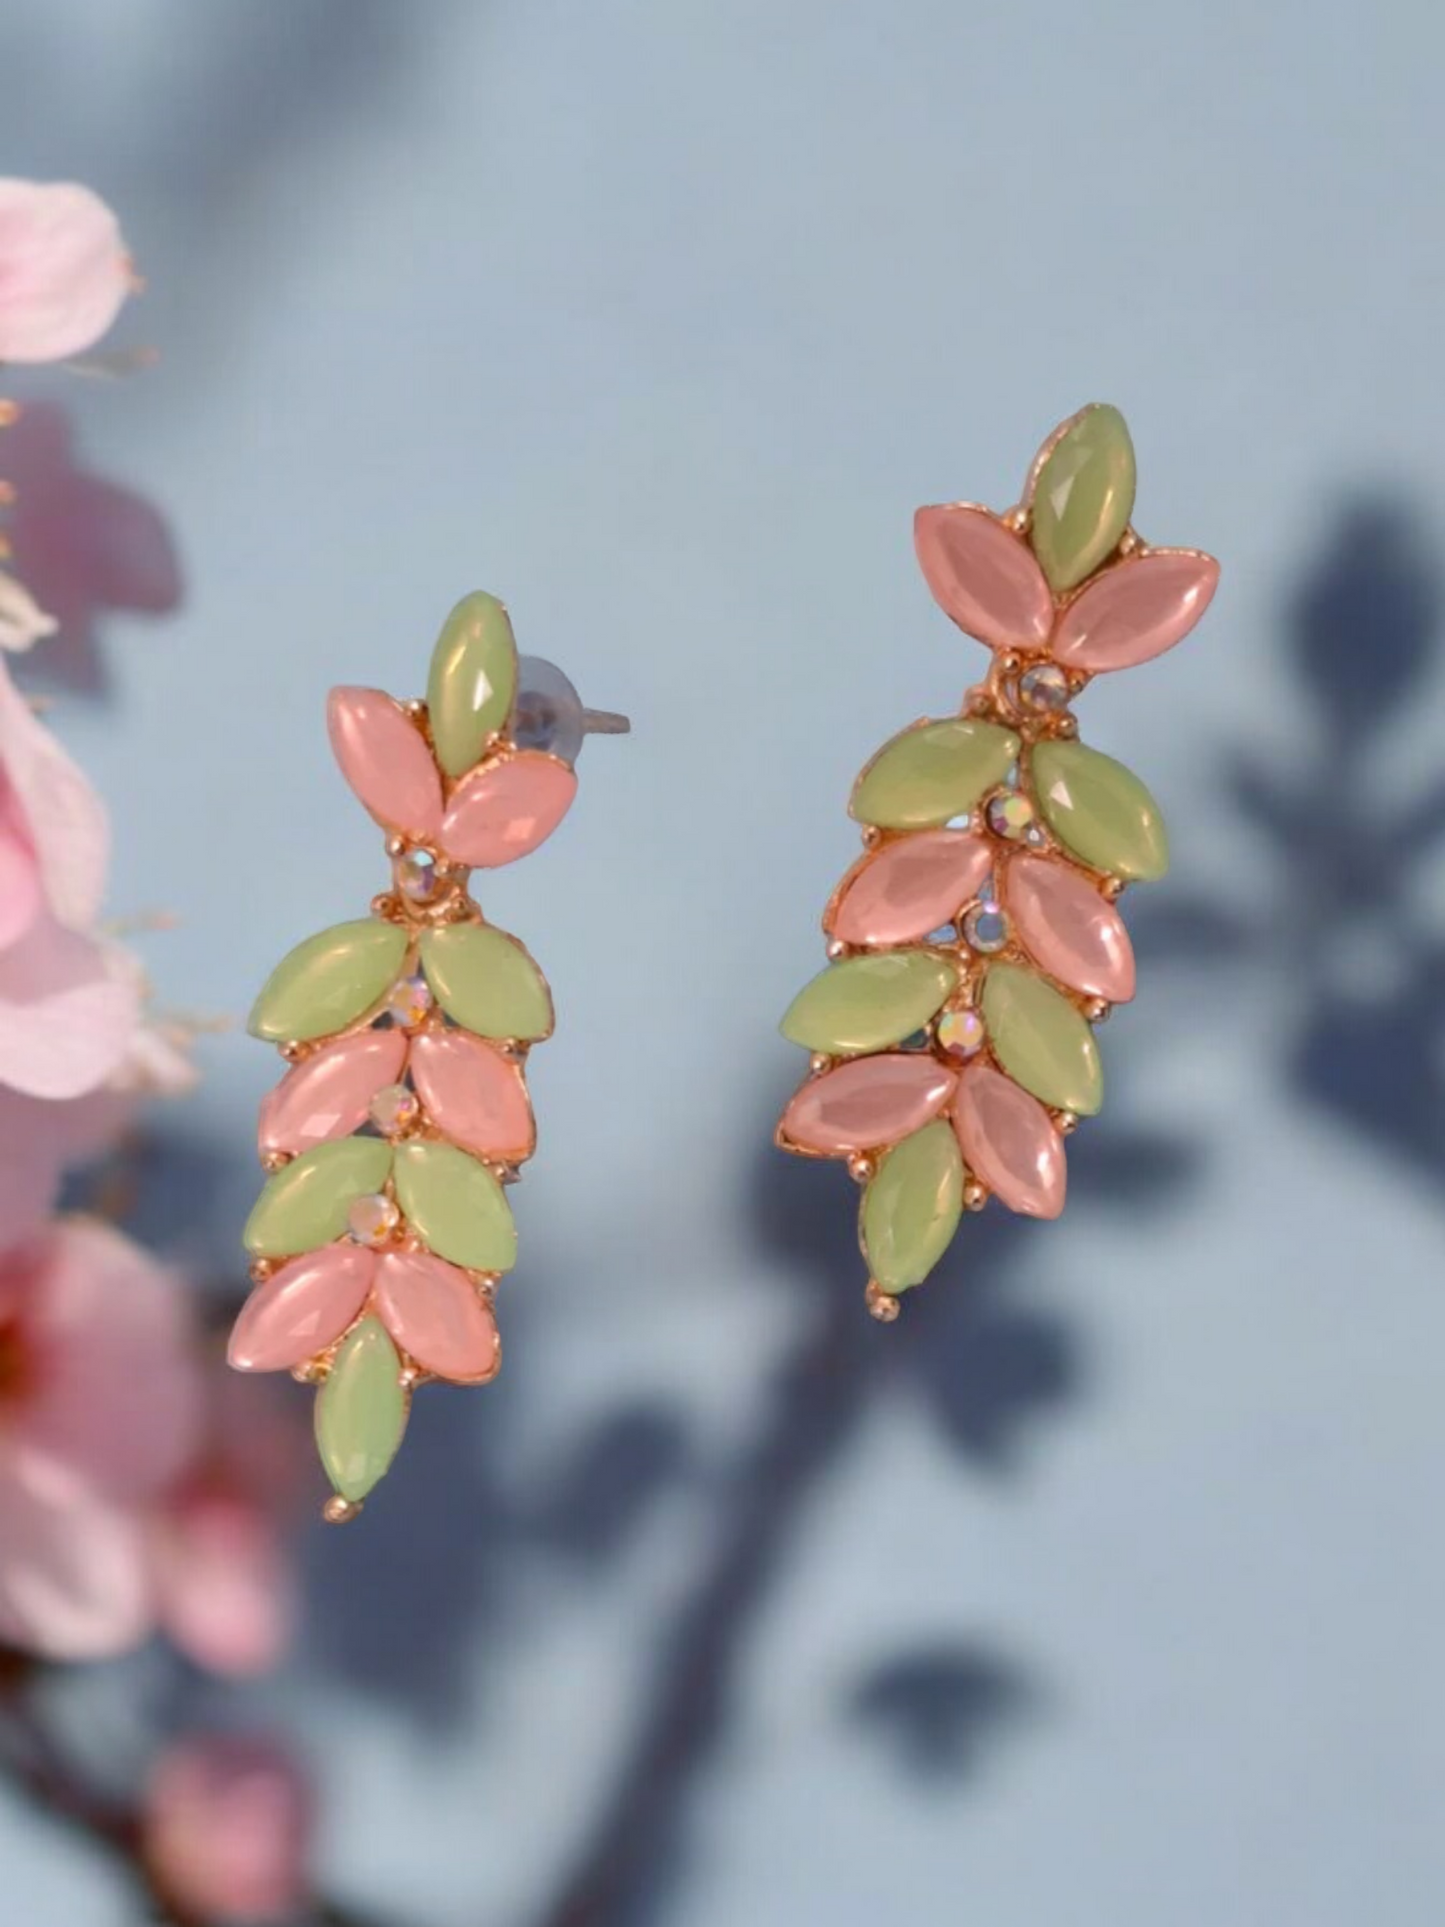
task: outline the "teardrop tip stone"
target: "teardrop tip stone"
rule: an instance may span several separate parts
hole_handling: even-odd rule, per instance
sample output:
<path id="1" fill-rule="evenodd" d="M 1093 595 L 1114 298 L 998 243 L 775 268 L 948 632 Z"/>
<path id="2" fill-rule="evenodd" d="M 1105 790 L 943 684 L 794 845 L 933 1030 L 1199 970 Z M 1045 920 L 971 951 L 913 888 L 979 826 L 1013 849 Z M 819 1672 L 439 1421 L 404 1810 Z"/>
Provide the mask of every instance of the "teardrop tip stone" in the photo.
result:
<path id="1" fill-rule="evenodd" d="M 1095 403 L 1071 418 L 1045 455 L 1034 477 L 1030 529 L 1030 543 L 1051 589 L 1058 595 L 1076 586 L 1100 566 L 1117 547 L 1128 526 L 1135 499 L 1136 465 L 1132 440 L 1122 413 L 1111 404 Z"/>
<path id="2" fill-rule="evenodd" d="M 323 1468 L 340 1498 L 355 1505 L 367 1497 L 387 1472 L 402 1441 L 409 1413 L 409 1395 L 402 1383 L 400 1358 L 380 1320 L 369 1315 L 344 1339 L 318 1395 L 315 1410 L 315 1434 Z"/>

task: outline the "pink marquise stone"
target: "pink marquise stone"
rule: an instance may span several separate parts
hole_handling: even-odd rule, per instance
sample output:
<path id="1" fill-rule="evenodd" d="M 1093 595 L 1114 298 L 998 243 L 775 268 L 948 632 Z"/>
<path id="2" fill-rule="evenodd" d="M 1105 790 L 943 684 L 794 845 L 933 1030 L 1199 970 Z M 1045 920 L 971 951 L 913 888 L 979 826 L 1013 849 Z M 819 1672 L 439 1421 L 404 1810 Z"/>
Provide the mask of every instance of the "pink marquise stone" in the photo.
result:
<path id="1" fill-rule="evenodd" d="M 286 1370 L 307 1361 L 330 1346 L 357 1318 L 371 1288 L 377 1264 L 376 1253 L 352 1244 L 332 1244 L 292 1260 L 253 1290 L 237 1319 L 228 1346 L 228 1362 L 238 1370 L 260 1372 Z"/>
<path id="2" fill-rule="evenodd" d="M 470 867 L 496 868 L 517 860 L 535 850 L 559 825 L 576 795 L 577 779 L 573 770 L 558 759 L 539 751 L 521 751 L 504 761 L 479 768 L 464 778 L 453 792 L 442 826 L 442 844 L 447 856 Z"/>
<path id="3" fill-rule="evenodd" d="M 1189 550 L 1156 550 L 1136 559 L 1127 559 L 1106 570 L 1071 603 L 1062 616 L 1051 652 L 1064 667 L 1098 674 L 1121 669 L 1153 659 L 1181 641 L 1197 624 L 1214 596 L 1220 569 L 1214 558 Z"/>
<path id="4" fill-rule="evenodd" d="M 1136 970 L 1131 942 L 1119 912 L 1084 875 L 1064 862 L 1022 854 L 1008 863 L 1003 886 L 1004 902 L 1020 942 L 1045 972 L 1077 991 L 1116 1003 L 1128 1002 L 1135 994 Z"/>
<path id="5" fill-rule="evenodd" d="M 432 1123 L 455 1144 L 484 1158 L 515 1159 L 530 1155 L 535 1143 L 535 1127 L 522 1070 L 491 1045 L 461 1030 L 436 1030 L 417 1035 L 412 1044 L 411 1071 L 414 1086 Z"/>
<path id="6" fill-rule="evenodd" d="M 988 511 L 970 504 L 919 508 L 915 517 L 915 547 L 922 570 L 936 601 L 963 631 L 990 646 L 1032 652 L 1045 647 L 1053 625 L 1054 605 L 1046 579 L 1028 544 Z"/>
<path id="7" fill-rule="evenodd" d="M 826 924 L 831 935 L 844 942 L 860 946 L 900 944 L 915 941 L 950 921 L 978 892 L 994 861 L 988 841 L 967 831 L 943 829 L 902 836 L 863 860 L 846 882 Z"/>
<path id="8" fill-rule="evenodd" d="M 376 1309 L 395 1342 L 426 1370 L 452 1382 L 476 1383 L 492 1376 L 498 1364 L 499 1338 L 493 1313 L 466 1273 L 436 1257 L 422 1252 L 398 1252 L 385 1255 L 377 1266 Z"/>
<path id="9" fill-rule="evenodd" d="M 378 1092 L 400 1078 L 407 1051 L 407 1036 L 400 1029 L 369 1029 L 321 1048 L 293 1068 L 263 1100 L 259 1115 L 258 1142 L 262 1156 L 278 1153 L 297 1154 L 325 1141 L 350 1135 L 366 1121 L 370 1104 Z"/>
<path id="10" fill-rule="evenodd" d="M 333 688 L 328 700 L 327 723 L 332 748 L 343 775 L 368 812 L 381 826 L 421 843 L 434 843 L 440 829 L 442 816 L 441 778 L 426 740 L 402 708 L 382 691 L 358 687 Z"/>
<path id="11" fill-rule="evenodd" d="M 952 1116 L 966 1166 L 1007 1206 L 1018 1213 L 1040 1218 L 1056 1218 L 1064 1207 L 1066 1188 L 1066 1160 L 1063 1140 L 1044 1106 L 997 1070 L 981 1063 L 961 1073 Z"/>
<path id="12" fill-rule="evenodd" d="M 799 1149 L 825 1155 L 846 1155 L 889 1145 L 923 1127 L 945 1109 L 955 1089 L 958 1076 L 927 1053 L 892 1053 L 872 1056 L 839 1066 L 804 1084 L 786 1107 L 781 1124 L 782 1137 Z"/>

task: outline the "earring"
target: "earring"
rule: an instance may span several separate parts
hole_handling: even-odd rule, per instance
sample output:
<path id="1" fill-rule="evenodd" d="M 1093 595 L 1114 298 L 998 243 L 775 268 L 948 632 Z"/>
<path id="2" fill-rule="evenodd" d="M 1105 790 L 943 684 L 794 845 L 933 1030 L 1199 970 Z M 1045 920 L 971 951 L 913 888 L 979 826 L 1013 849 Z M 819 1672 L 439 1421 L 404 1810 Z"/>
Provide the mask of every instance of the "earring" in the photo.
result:
<path id="1" fill-rule="evenodd" d="M 260 1108 L 259 1149 L 267 1179 L 243 1231 L 255 1286 L 232 1331 L 228 1359 L 240 1371 L 286 1370 L 318 1387 L 315 1436 L 334 1493 L 325 1518 L 349 1521 L 387 1470 L 403 1438 L 413 1390 L 429 1379 L 477 1385 L 493 1378 L 501 1364 L 493 1292 L 516 1258 L 516 1232 L 505 1190 L 536 1146 L 524 1068 L 530 1047 L 553 1033 L 553 1001 L 540 969 L 519 941 L 486 921 L 468 891 L 470 870 L 498 868 L 532 852 L 557 828 L 576 794 L 575 760 L 586 733 L 626 733 L 627 718 L 583 709 L 571 684 L 550 662 L 518 657 L 508 613 L 492 595 L 467 595 L 446 619 L 431 660 L 426 700 L 401 704 L 376 689 L 334 688 L 327 707 L 330 742 L 344 778 L 386 835 L 393 882 L 364 919 L 334 925 L 293 948 L 267 980 L 248 1019 L 252 1036 L 277 1044 L 291 1067 Z"/>
<path id="2" fill-rule="evenodd" d="M 1072 705 L 1093 677 L 1150 660 L 1179 642 L 1201 618 L 1217 587 L 1218 563 L 1198 550 L 1150 549 L 1132 529 L 1136 456 L 1119 410 L 1094 404 L 1067 420 L 1047 439 L 1031 467 L 1021 505 L 1001 517 L 968 502 L 921 509 L 915 519 L 916 551 L 932 595 L 958 627 L 993 650 L 991 668 L 954 718 L 918 721 L 885 744 L 859 775 L 850 804 L 866 850 L 833 893 L 823 920 L 831 963 L 798 995 L 783 1019 L 782 1034 L 813 1053 L 811 1074 L 786 1107 L 776 1134 L 780 1147 L 806 1156 L 843 1158 L 863 1189 L 859 1236 L 870 1273 L 867 1306 L 883 1322 L 899 1316 L 899 1293 L 922 1282 L 947 1250 L 964 1210 L 981 1210 L 990 1195 L 1025 1216 L 1056 1218 L 1066 1198 L 1065 1136 L 1102 1105 L 1102 1074 L 1094 1028 L 1135 992 L 1135 963 L 1117 901 L 1128 883 L 1161 879 L 1169 864 L 1165 829 L 1153 796 L 1128 768 L 1080 742 Z"/>

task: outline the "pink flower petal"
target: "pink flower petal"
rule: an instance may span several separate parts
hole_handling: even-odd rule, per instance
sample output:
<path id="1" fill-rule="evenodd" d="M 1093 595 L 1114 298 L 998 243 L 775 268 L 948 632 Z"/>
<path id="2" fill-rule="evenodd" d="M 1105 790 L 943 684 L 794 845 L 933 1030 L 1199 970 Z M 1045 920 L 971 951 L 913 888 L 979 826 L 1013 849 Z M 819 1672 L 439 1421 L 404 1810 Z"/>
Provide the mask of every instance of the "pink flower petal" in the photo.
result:
<path id="1" fill-rule="evenodd" d="M 931 592 L 946 614 L 966 633 L 994 648 L 1034 652 L 1046 646 L 1053 623 L 1054 605 L 1045 577 L 1027 543 L 988 511 L 974 505 L 954 504 L 918 509 L 914 525 L 916 553 Z"/>
<path id="2" fill-rule="evenodd" d="M 190 1308 L 181 1282 L 120 1233 L 93 1221 L 68 1220 L 56 1226 L 41 1243 L 0 1263 L 0 1315 L 18 1319 L 18 1341 L 33 1364 L 33 1384 L 8 1413 L 6 1437 L 18 1463 L 61 1467 L 79 1491 L 130 1504 L 151 1498 L 174 1480 L 198 1444 L 202 1411 Z"/>
<path id="3" fill-rule="evenodd" d="M 94 922 L 101 906 L 109 845 L 108 823 L 103 805 L 91 785 L 36 716 L 12 682 L 5 664 L 0 660 L 0 764 L 35 847 L 46 896 L 59 922 L 73 929 L 88 929 Z"/>
<path id="4" fill-rule="evenodd" d="M 268 1673 L 279 1663 L 291 1638 L 296 1614 L 295 1582 L 276 1526 L 264 1510 L 238 1495 L 203 1488 L 185 1494 L 167 1506 L 155 1529 L 154 1564 L 158 1614 L 163 1632 L 195 1664 L 225 1678 L 248 1678 Z"/>
<path id="5" fill-rule="evenodd" d="M 77 1098 L 104 1083 L 123 1063 L 141 1022 L 140 998 L 135 980 L 118 972 L 104 945 L 62 927 L 48 912 L 40 913 L 20 940 L 0 952 L 0 1082 L 29 1095 L 53 1099 Z"/>
<path id="6" fill-rule="evenodd" d="M 364 1123 L 372 1100 L 380 1090 L 402 1078 L 407 1048 L 406 1032 L 394 1029 L 367 1029 L 322 1048 L 295 1065 L 261 1103 L 258 1137 L 261 1156 L 276 1153 L 298 1154 L 321 1142 L 350 1135 Z"/>
<path id="7" fill-rule="evenodd" d="M 901 836 L 863 858 L 843 882 L 824 920 L 828 933 L 840 941 L 861 946 L 882 946 L 914 942 L 946 924 L 978 893 L 993 864 L 993 852 L 988 841 L 967 831 L 945 829 Z"/>
<path id="8" fill-rule="evenodd" d="M 1067 1175 L 1064 1142 L 1045 1107 L 1000 1072 L 982 1063 L 963 1071 L 954 1105 L 954 1124 L 965 1162 L 971 1171 L 1011 1209 L 1022 1214 L 1045 1219 L 1058 1217 L 1064 1207 Z"/>
<path id="9" fill-rule="evenodd" d="M 342 1243 L 327 1245 L 292 1260 L 253 1290 L 237 1318 L 228 1346 L 228 1361 L 236 1370 L 261 1372 L 288 1370 L 325 1350 L 354 1322 L 366 1300 L 375 1274 L 376 1253 L 362 1246 Z"/>
<path id="10" fill-rule="evenodd" d="M 10 946 L 30 927 L 40 909 L 43 898 L 38 858 L 16 793 L 0 766 L 0 950 Z"/>
<path id="11" fill-rule="evenodd" d="M 461 1030 L 435 1030 L 418 1034 L 412 1042 L 411 1077 L 425 1111 L 436 1127 L 455 1143 L 483 1158 L 518 1160 L 530 1156 L 535 1146 L 535 1125 L 522 1069 L 490 1044 Z"/>
<path id="12" fill-rule="evenodd" d="M 502 761 L 481 766 L 462 779 L 453 792 L 442 827 L 442 843 L 448 857 L 471 867 L 496 868 L 517 860 L 536 849 L 558 827 L 576 795 L 576 773 L 565 763 L 541 751 L 519 751 Z"/>
<path id="13" fill-rule="evenodd" d="M 369 813 L 383 827 L 421 843 L 434 844 L 441 826 L 442 804 L 441 778 L 426 739 L 400 706 L 382 691 L 357 687 L 333 688 L 328 701 L 327 721 L 332 748 L 345 779 Z"/>
<path id="14" fill-rule="evenodd" d="M 499 1364 L 499 1339 L 493 1312 L 465 1272 L 427 1253 L 399 1251 L 384 1254 L 378 1266 L 375 1297 L 378 1312 L 395 1342 L 426 1370 L 453 1383 L 480 1383 L 494 1374 Z"/>
<path id="15" fill-rule="evenodd" d="M 57 1470 L 42 1463 L 19 1470 L 6 1463 L 0 1471 L 0 1641 L 54 1660 L 73 1661 L 100 1659 L 130 1650 L 148 1638 L 153 1625 L 153 1605 L 145 1532 L 138 1515 L 76 1492 Z"/>
<path id="16" fill-rule="evenodd" d="M 306 1900 L 313 1805 L 307 1782 L 289 1755 L 272 1743 L 236 1737 L 191 1738 L 169 1747 L 153 1772 L 146 1792 L 143 1832 L 145 1858 L 154 1881 L 176 1911 L 198 1921 L 288 1922 L 298 1917 Z"/>
<path id="17" fill-rule="evenodd" d="M 0 180 L 0 361 L 41 362 L 72 356 L 91 346 L 109 329 L 130 289 L 130 269 L 119 227 L 111 210 L 90 189 L 72 184 L 44 184 L 10 178 Z"/>
<path id="18" fill-rule="evenodd" d="M 1008 863 L 1003 880 L 1003 899 L 1021 943 L 1043 970 L 1072 989 L 1117 1003 L 1128 1002 L 1135 995 L 1136 975 L 1132 946 L 1120 914 L 1088 877 L 1064 861 L 1033 855 L 1017 855 Z"/>
<path id="19" fill-rule="evenodd" d="M 1177 644 L 1194 628 L 1208 607 L 1219 581 L 1219 564 L 1212 558 L 1196 551 L 1163 549 L 1117 563 L 1091 582 L 1065 610 L 1050 653 L 1065 667 L 1095 673 L 1114 671 L 1151 660 Z"/>
<path id="20" fill-rule="evenodd" d="M 890 1145 L 923 1127 L 945 1109 L 953 1095 L 958 1076 L 926 1052 L 875 1055 L 844 1064 L 807 1081 L 788 1104 L 779 1127 L 783 1138 L 798 1149 L 829 1156 L 842 1156 Z"/>

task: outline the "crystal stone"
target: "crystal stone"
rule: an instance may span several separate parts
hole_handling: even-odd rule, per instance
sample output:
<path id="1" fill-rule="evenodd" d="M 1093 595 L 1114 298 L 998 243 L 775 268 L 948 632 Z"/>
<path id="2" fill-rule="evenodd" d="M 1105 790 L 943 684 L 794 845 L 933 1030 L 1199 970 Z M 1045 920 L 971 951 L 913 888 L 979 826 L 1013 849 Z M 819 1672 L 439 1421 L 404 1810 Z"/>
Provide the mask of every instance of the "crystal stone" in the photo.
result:
<path id="1" fill-rule="evenodd" d="M 419 1103 L 414 1093 L 405 1084 L 393 1083 L 380 1089 L 371 1100 L 368 1114 L 371 1122 L 384 1136 L 391 1137 L 402 1134 L 419 1116 Z"/>
<path id="2" fill-rule="evenodd" d="M 983 1046 L 986 1034 L 982 1017 L 976 1009 L 961 1006 L 945 1010 L 938 1021 L 936 1032 L 938 1046 L 950 1058 L 965 1062 L 976 1055 Z"/>
<path id="3" fill-rule="evenodd" d="M 1007 947 L 1011 934 L 1009 920 L 999 903 L 984 899 L 970 908 L 963 919 L 962 929 L 964 938 L 971 949 L 980 954 L 993 956 Z"/>
<path id="4" fill-rule="evenodd" d="M 401 979 L 393 989 L 387 1003 L 388 1011 L 397 1024 L 407 1029 L 414 1029 L 422 1023 L 430 1012 L 433 1002 L 432 994 L 425 978 L 418 974 Z"/>
<path id="5" fill-rule="evenodd" d="M 400 1212 L 395 1202 L 382 1193 L 373 1193 L 355 1199 L 350 1206 L 347 1215 L 347 1232 L 354 1243 L 376 1249 L 387 1243 L 400 1221 Z"/>
<path id="6" fill-rule="evenodd" d="M 1047 662 L 1034 665 L 1025 671 L 1019 681 L 1019 697 L 1025 705 L 1036 712 L 1058 714 L 1067 708 L 1071 694 L 1069 679 L 1065 671 L 1056 663 Z"/>
<path id="7" fill-rule="evenodd" d="M 414 902 L 428 902 L 437 894 L 439 883 L 437 860 L 431 852 L 424 849 L 409 849 L 395 862 L 395 874 L 398 888 L 405 897 Z"/>
<path id="8" fill-rule="evenodd" d="M 995 793 L 986 804 L 985 815 L 989 830 L 1007 841 L 1025 841 L 1036 822 L 1036 811 L 1033 803 L 1027 795 L 1018 790 L 1002 790 Z"/>

